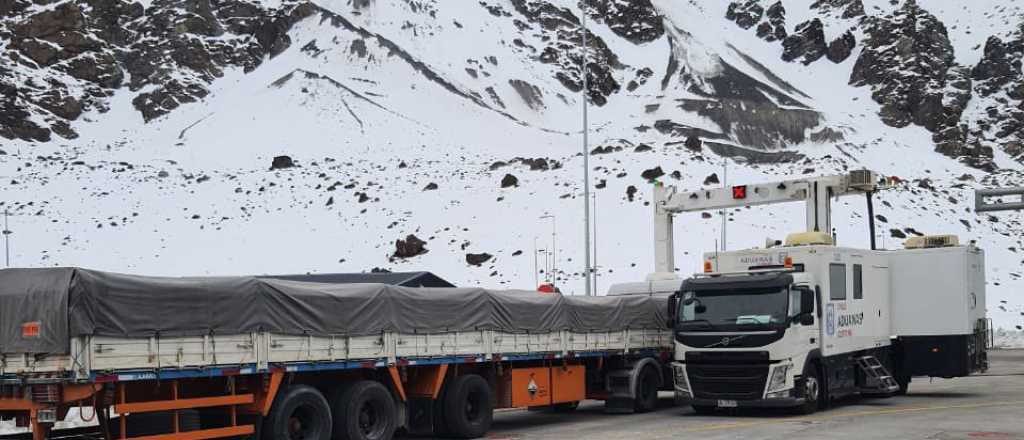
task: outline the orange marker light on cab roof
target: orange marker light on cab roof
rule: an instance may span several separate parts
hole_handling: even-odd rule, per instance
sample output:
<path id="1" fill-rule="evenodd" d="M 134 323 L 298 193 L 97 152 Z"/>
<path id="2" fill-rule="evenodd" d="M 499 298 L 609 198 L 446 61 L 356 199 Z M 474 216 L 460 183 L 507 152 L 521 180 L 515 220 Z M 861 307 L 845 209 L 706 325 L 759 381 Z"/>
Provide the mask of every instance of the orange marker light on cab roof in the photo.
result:
<path id="1" fill-rule="evenodd" d="M 705 273 L 709 273 L 713 272 L 713 269 L 711 261 L 705 261 L 704 264 L 704 271 Z"/>

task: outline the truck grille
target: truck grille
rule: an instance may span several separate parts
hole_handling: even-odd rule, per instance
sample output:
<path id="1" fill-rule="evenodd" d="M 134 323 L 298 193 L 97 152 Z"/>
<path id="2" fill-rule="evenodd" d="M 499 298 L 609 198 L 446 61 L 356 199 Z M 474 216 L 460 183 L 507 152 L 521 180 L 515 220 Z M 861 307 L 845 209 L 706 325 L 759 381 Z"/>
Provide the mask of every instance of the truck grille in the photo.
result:
<path id="1" fill-rule="evenodd" d="M 754 400 L 762 398 L 768 377 L 769 366 L 766 352 L 743 353 L 738 352 L 706 353 L 697 352 L 687 354 L 687 372 L 694 397 L 700 399 Z"/>

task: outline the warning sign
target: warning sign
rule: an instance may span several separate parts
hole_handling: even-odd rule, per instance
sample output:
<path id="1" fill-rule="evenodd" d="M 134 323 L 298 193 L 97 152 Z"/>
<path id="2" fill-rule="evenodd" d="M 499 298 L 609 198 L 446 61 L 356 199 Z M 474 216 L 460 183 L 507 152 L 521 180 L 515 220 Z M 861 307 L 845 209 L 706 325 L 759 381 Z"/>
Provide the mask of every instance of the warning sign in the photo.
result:
<path id="1" fill-rule="evenodd" d="M 27 322 L 22 324 L 22 338 L 39 338 L 41 330 L 41 323 L 38 321 L 34 321 L 32 322 Z"/>

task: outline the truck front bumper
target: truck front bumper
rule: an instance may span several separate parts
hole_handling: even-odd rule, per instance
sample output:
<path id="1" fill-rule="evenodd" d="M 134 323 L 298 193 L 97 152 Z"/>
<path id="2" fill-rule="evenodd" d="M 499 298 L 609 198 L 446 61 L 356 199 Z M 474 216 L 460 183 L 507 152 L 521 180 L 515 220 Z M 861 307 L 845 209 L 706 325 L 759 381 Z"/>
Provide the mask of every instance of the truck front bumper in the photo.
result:
<path id="1" fill-rule="evenodd" d="M 755 400 L 742 400 L 734 401 L 736 406 L 728 406 L 738 408 L 787 408 L 799 406 L 804 404 L 804 398 L 790 397 L 786 398 L 761 399 Z M 719 401 L 711 399 L 685 399 L 684 401 L 691 405 L 698 406 L 719 407 Z"/>

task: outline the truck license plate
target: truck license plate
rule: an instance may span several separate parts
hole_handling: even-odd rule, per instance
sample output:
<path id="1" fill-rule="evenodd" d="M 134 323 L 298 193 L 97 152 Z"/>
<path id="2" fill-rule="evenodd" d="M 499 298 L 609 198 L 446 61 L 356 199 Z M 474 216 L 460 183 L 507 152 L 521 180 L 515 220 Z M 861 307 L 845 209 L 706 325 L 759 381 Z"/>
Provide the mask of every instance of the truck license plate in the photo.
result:
<path id="1" fill-rule="evenodd" d="M 723 408 L 735 408 L 738 406 L 736 401 L 734 400 L 718 400 L 717 405 L 718 407 Z"/>

